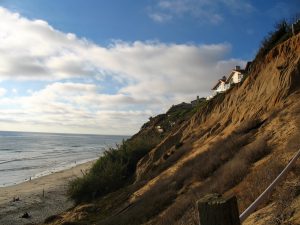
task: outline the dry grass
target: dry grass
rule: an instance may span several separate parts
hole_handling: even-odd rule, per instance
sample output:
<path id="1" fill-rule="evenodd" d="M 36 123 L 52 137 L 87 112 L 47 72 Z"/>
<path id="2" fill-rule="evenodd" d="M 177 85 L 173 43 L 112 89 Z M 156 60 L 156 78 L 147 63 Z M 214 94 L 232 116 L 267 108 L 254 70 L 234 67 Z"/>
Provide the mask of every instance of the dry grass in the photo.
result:
<path id="1" fill-rule="evenodd" d="M 176 184 L 172 183 L 171 180 L 166 179 L 166 180 L 160 182 L 142 196 L 134 203 L 125 210 L 120 214 L 116 215 L 112 215 L 112 216 L 104 220 L 99 222 L 99 224 L 112 225 L 118 224 L 119 225 L 137 225 L 142 224 L 148 221 L 169 206 L 173 202 L 177 195 L 176 188 Z"/>
<path id="2" fill-rule="evenodd" d="M 239 205 L 240 211 L 242 211 L 248 207 L 269 185 L 278 175 L 282 170 L 284 166 L 283 165 L 282 163 L 278 161 L 279 160 L 274 157 L 273 157 L 265 163 L 259 168 L 258 168 L 247 176 L 243 183 L 239 188 L 241 190 L 239 194 L 238 193 Z"/>
<path id="3" fill-rule="evenodd" d="M 291 203 L 294 199 L 296 196 L 297 192 L 297 188 L 296 186 L 290 185 L 287 183 L 283 184 L 285 185 L 279 186 L 276 190 L 276 192 L 274 197 L 276 201 L 276 204 L 272 212 L 274 216 L 270 222 L 275 225 L 287 225 L 290 223 L 286 222 L 293 216 L 294 211 L 292 207 L 291 208 Z"/>
<path id="4" fill-rule="evenodd" d="M 173 224 L 183 216 L 188 211 L 195 211 L 193 208 L 196 200 L 207 193 L 216 192 L 221 194 L 224 193 L 242 181 L 248 173 L 252 164 L 266 155 L 270 152 L 270 150 L 267 145 L 267 140 L 264 138 L 260 138 L 248 144 L 250 137 L 249 135 L 238 136 L 235 134 L 225 139 L 220 139 L 212 145 L 211 144 L 210 150 L 200 155 L 187 164 L 176 177 L 176 182 L 187 185 L 190 183 L 185 180 L 193 174 L 193 179 L 191 183 L 197 181 L 202 181 L 202 185 L 195 190 L 190 190 L 174 202 L 159 219 L 155 224 Z"/>
<path id="5" fill-rule="evenodd" d="M 300 163 L 298 162 L 291 171 L 283 184 L 276 188 L 275 192 L 272 197 L 273 202 L 275 202 L 275 206 L 273 209 L 273 213 L 272 211 L 273 216 L 272 221 L 271 219 L 270 224 L 281 225 L 292 225 L 292 223 L 288 221 L 294 214 L 296 210 L 292 207 L 292 203 L 300 194 L 300 184 L 299 180 L 300 170 Z"/>
<path id="6" fill-rule="evenodd" d="M 238 157 L 244 159 L 247 163 L 251 163 L 255 162 L 263 157 L 268 154 L 269 154 L 271 149 L 267 146 L 267 139 L 264 137 L 260 137 L 262 138 L 257 139 L 253 142 L 246 146 L 245 147 L 240 153 Z"/>
<path id="7" fill-rule="evenodd" d="M 236 157 L 232 160 L 231 160 L 221 167 L 217 172 L 214 177 L 214 182 L 212 182 L 211 187 L 211 192 L 222 193 L 226 192 L 228 190 L 232 187 L 233 187 L 242 181 L 245 176 L 248 172 L 249 168 L 249 164 L 244 160 Z"/>
<path id="8" fill-rule="evenodd" d="M 220 139 L 210 146 L 210 148 L 205 152 L 195 157 L 189 161 L 183 166 L 182 171 L 185 174 L 191 174 L 191 181 L 200 181 L 205 179 L 209 177 L 221 166 L 229 160 L 244 146 L 248 144 L 250 136 L 246 134 L 244 135 L 239 135 L 234 134 L 224 139 Z"/>
<path id="9" fill-rule="evenodd" d="M 213 192 L 224 193 L 242 181 L 249 171 L 252 164 L 263 157 L 270 152 L 265 138 L 261 138 L 249 144 L 248 143 L 250 136 L 248 135 L 238 136 L 235 134 L 225 139 L 220 139 L 211 146 L 209 151 L 201 154 L 183 167 L 180 172 L 173 178 L 176 182 L 178 188 L 186 186 L 197 181 L 202 181 L 202 185 L 195 190 L 191 189 L 178 198 L 153 224 L 173 224 L 181 218 L 182 218 L 187 211 L 195 211 L 193 208 L 198 199 L 205 194 Z M 193 180 L 189 180 L 192 175 Z"/>
<path id="10" fill-rule="evenodd" d="M 245 121 L 239 125 L 239 127 L 234 131 L 237 133 L 241 134 L 250 132 L 251 130 L 255 130 L 262 126 L 265 122 L 265 120 L 261 120 L 257 118 L 252 118 L 254 119 L 250 119 L 246 121 Z"/>
<path id="11" fill-rule="evenodd" d="M 175 164 L 178 161 L 187 153 L 192 149 L 192 146 L 191 145 L 187 143 L 187 144 L 180 142 L 181 143 L 180 147 L 174 147 L 169 151 L 164 154 L 159 164 L 157 164 L 150 169 L 152 170 L 148 172 L 143 178 L 144 181 L 150 180 L 155 177 L 157 176 L 164 171 Z"/>
<path id="12" fill-rule="evenodd" d="M 265 156 L 270 152 L 270 150 L 267 145 L 267 140 L 264 138 L 259 138 L 253 142 L 243 147 L 234 157 L 219 168 L 214 175 L 212 184 L 210 184 L 212 192 L 223 193 L 236 185 L 242 181 L 245 176 L 249 173 L 250 168 L 252 164 Z"/>
<path id="13" fill-rule="evenodd" d="M 183 215 L 188 209 L 194 207 L 195 205 L 195 200 L 196 198 L 190 194 L 188 195 L 182 196 L 178 197 L 178 198 L 175 203 L 170 206 L 164 213 L 163 215 L 156 219 L 156 221 L 152 223 L 154 224 L 159 225 L 168 225 L 175 224 Z"/>
<path id="14" fill-rule="evenodd" d="M 299 135 L 300 131 L 299 133 L 294 134 L 289 140 L 286 145 L 287 150 L 290 151 L 294 151 L 300 148 L 300 133 Z"/>

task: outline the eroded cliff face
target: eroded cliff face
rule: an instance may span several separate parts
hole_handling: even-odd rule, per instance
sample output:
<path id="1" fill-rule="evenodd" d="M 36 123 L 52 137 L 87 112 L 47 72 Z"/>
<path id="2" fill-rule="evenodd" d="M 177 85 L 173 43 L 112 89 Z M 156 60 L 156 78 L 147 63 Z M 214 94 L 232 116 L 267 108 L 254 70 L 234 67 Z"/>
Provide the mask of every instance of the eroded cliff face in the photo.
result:
<path id="1" fill-rule="evenodd" d="M 173 133 L 154 149 L 143 159 L 139 163 L 137 171 L 137 180 L 142 179 L 143 175 L 149 172 L 150 168 L 156 165 L 168 150 L 169 151 L 176 143 L 182 142 L 187 143 L 193 143 L 195 147 L 198 144 L 205 143 L 220 133 L 227 134 L 235 130 L 244 121 L 256 119 L 267 120 L 276 116 L 280 111 L 297 103 L 296 99 L 300 86 L 300 66 L 299 62 L 300 58 L 300 37 L 299 35 L 274 48 L 263 60 L 255 61 L 252 65 L 251 70 L 248 76 L 243 83 L 236 86 L 231 90 L 222 96 L 218 96 L 213 99 L 192 118 L 188 121 L 178 130 Z"/>
<path id="2" fill-rule="evenodd" d="M 180 128 L 173 133 L 139 162 L 137 170 L 137 181 L 146 180 L 146 184 L 132 195 L 131 199 L 132 203 L 141 196 L 167 179 L 176 182 L 176 177 L 182 173 L 186 164 L 205 152 L 210 150 L 212 144 L 221 138 L 225 139 L 246 126 L 251 139 L 245 144 L 251 144 L 255 140 L 262 138 L 266 140 L 270 153 L 263 157 L 252 165 L 248 173 L 235 185 L 225 190 L 225 194 L 235 194 L 239 196 L 241 211 L 251 202 L 246 202 L 245 195 L 253 193 L 242 193 L 241 188 L 246 187 L 246 182 L 251 182 L 252 175 L 263 169 L 275 159 L 284 166 L 300 146 L 299 121 L 300 117 L 300 34 L 273 48 L 265 58 L 255 60 L 247 77 L 242 84 L 237 85 L 226 93 L 218 96 L 212 100 Z M 173 205 L 178 205 L 183 196 L 191 191 L 201 190 L 201 183 L 206 182 L 205 179 L 195 179 L 184 184 L 177 192 L 177 199 Z M 177 220 L 186 222 L 180 224 L 189 224 L 186 219 L 193 211 L 192 206 Z M 166 208 L 163 213 L 150 223 L 157 224 L 169 212 Z M 168 161 L 173 155 L 181 155 L 172 161 Z M 176 149 L 179 142 L 181 147 Z M 214 176 L 215 169 L 210 175 Z M 292 180 L 297 183 L 294 176 Z M 197 196 L 202 196 L 200 191 Z M 184 194 L 180 193 L 184 188 Z M 300 212 L 296 212 L 299 218 Z M 193 174 L 186 174 L 187 177 Z M 183 151 L 182 155 L 178 152 Z"/>
<path id="3" fill-rule="evenodd" d="M 269 184 L 287 163 L 300 146 L 300 33 L 272 49 L 265 57 L 255 60 L 245 80 L 225 93 L 219 95 L 202 105 L 194 115 L 171 129 L 161 143 L 140 160 L 137 166 L 135 183 L 127 188 L 111 194 L 87 206 L 88 211 L 80 210 L 85 206 L 79 206 L 64 215 L 53 224 L 62 224 L 67 221 L 80 221 L 80 224 L 136 224 L 193 225 L 198 224 L 195 201 L 208 193 L 215 192 L 225 195 L 237 195 L 240 211 L 244 210 Z M 300 184 L 299 180 L 300 170 L 299 162 L 286 179 L 263 206 L 244 223 L 248 224 L 276 224 L 279 220 L 293 224 L 300 224 Z M 153 123 L 151 130 L 157 124 Z M 150 129 L 148 125 L 145 130 Z"/>

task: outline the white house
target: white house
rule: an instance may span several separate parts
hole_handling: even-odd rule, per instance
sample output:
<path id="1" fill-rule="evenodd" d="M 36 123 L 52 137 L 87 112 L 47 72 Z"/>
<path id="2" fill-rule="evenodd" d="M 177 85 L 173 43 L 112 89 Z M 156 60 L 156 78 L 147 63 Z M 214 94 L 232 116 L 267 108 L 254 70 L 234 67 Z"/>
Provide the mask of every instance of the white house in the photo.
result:
<path id="1" fill-rule="evenodd" d="M 227 80 L 225 76 L 223 76 L 221 80 L 220 78 L 217 83 L 212 89 L 213 90 L 215 94 L 224 92 L 228 89 L 227 85 L 228 86 L 226 82 Z"/>
<path id="2" fill-rule="evenodd" d="M 232 70 L 228 77 L 226 81 L 226 84 L 230 84 L 226 86 L 228 87 L 227 88 L 229 89 L 232 84 L 240 83 L 242 81 L 244 74 L 244 70 L 241 69 L 240 66 L 236 66 L 235 69 Z"/>
<path id="3" fill-rule="evenodd" d="M 206 100 L 209 100 L 213 98 L 216 94 L 224 92 L 228 90 L 233 85 L 231 84 L 236 84 L 241 82 L 243 78 L 245 73 L 249 72 L 251 66 L 251 62 L 248 62 L 245 68 L 246 69 L 241 69 L 240 66 L 236 66 L 235 69 L 232 70 L 227 78 L 224 76 L 219 80 L 218 81 L 212 89 L 214 91 L 213 95 L 207 97 Z"/>

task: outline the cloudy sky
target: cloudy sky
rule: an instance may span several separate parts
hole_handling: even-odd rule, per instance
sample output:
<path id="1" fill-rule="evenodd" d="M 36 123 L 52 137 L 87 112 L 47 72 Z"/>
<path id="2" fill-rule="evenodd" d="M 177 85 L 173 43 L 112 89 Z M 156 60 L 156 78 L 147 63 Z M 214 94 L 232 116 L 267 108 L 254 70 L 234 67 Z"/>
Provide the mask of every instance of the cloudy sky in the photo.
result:
<path id="1" fill-rule="evenodd" d="M 69 133 L 118 134 L 132 134 L 138 131 L 143 123 L 147 121 L 149 117 L 165 111 L 172 105 L 183 101 L 188 102 L 199 96 L 208 96 L 211 87 L 218 78 L 228 73 L 234 65 L 243 65 L 254 56 L 261 40 L 279 19 L 295 14 L 300 7 L 299 0 L 255 0 L 112 0 L 108 1 L 90 0 L 0 0 L 0 130 Z"/>

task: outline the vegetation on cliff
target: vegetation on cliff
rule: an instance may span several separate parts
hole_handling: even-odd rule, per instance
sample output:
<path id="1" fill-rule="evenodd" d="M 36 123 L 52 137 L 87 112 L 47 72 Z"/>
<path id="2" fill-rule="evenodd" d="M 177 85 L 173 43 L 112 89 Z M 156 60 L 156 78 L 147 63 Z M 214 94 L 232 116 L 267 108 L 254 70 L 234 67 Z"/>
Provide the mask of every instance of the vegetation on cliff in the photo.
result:
<path id="1" fill-rule="evenodd" d="M 297 20 L 299 23 L 300 15 L 296 15 L 289 23 L 285 18 L 277 23 L 276 24 L 273 31 L 269 32 L 268 34 L 262 41 L 258 53 L 257 51 L 256 59 L 260 59 L 266 55 L 272 48 L 281 43 L 292 37 L 293 33 L 292 32 L 292 24 L 296 22 Z"/>
<path id="2" fill-rule="evenodd" d="M 78 203 L 90 201 L 94 199 L 119 189 L 134 182 L 134 175 L 138 161 L 143 157 L 161 141 L 167 135 L 171 132 L 173 128 L 180 126 L 181 123 L 191 117 L 199 107 L 200 101 L 198 105 L 193 106 L 187 103 L 173 106 L 168 110 L 166 114 L 162 114 L 152 118 L 142 126 L 141 131 L 128 140 L 124 140 L 121 144 L 106 150 L 93 166 L 89 172 L 82 177 L 74 180 L 70 183 L 68 192 L 70 197 Z M 158 124 L 164 131 L 160 133 L 157 129 Z"/>
<path id="3" fill-rule="evenodd" d="M 124 142 L 120 145 L 109 149 L 104 152 L 103 156 L 101 156 L 93 166 L 89 172 L 82 177 L 74 180 L 70 183 L 69 192 L 70 197 L 74 199 L 77 202 L 89 201 L 114 191 L 124 186 L 132 181 L 137 162 L 154 147 L 160 142 L 160 138 L 155 136 L 149 137 L 138 137 Z"/>

